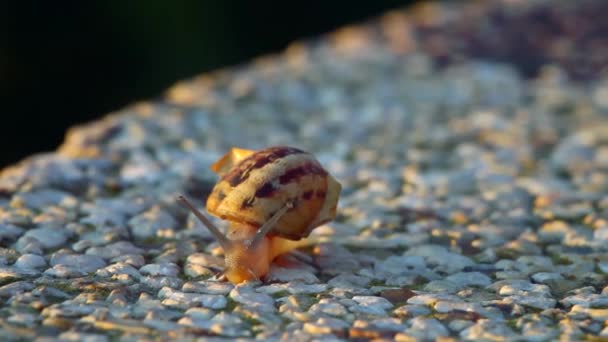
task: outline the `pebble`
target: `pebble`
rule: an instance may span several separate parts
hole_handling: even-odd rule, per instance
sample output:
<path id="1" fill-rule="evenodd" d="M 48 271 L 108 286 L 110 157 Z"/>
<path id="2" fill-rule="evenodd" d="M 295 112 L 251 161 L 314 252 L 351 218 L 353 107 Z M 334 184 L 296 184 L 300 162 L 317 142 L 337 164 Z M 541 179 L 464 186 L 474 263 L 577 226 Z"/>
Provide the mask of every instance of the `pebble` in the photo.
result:
<path id="1" fill-rule="evenodd" d="M 102 277 L 113 277 L 121 275 L 127 275 L 134 280 L 140 279 L 141 273 L 134 267 L 127 263 L 120 262 L 112 264 L 107 266 L 96 271 L 96 275 Z"/>
<path id="2" fill-rule="evenodd" d="M 469 258 L 465 256 L 449 252 L 445 247 L 434 245 L 423 245 L 419 246 L 415 246 L 404 253 L 407 256 L 419 256 L 423 257 L 427 264 L 432 264 L 437 265 L 436 267 L 431 269 L 436 272 L 441 271 L 448 274 L 452 274 L 462 270 L 467 267 L 470 267 L 474 265 L 473 261 Z"/>
<path id="3" fill-rule="evenodd" d="M 43 268 L 47 266 L 47 262 L 42 256 L 34 254 L 23 254 L 15 262 L 14 266 L 18 268 L 33 269 L 38 269 Z"/>
<path id="4" fill-rule="evenodd" d="M 272 267 L 268 275 L 268 281 L 289 282 L 297 281 L 306 283 L 311 284 L 318 283 L 319 279 L 311 272 L 307 270 L 303 269 L 292 268 L 276 267 Z"/>
<path id="5" fill-rule="evenodd" d="M 459 337 L 464 339 L 475 340 L 503 340 L 516 338 L 517 334 L 503 322 L 499 321 L 494 321 L 483 319 L 468 328 L 460 332 Z"/>
<path id="6" fill-rule="evenodd" d="M 430 314 L 431 310 L 425 306 L 421 305 L 407 304 L 397 308 L 392 312 L 398 317 L 409 317 L 424 316 Z"/>
<path id="7" fill-rule="evenodd" d="M 382 316 L 386 315 L 386 310 L 390 309 L 394 306 L 389 301 L 384 298 L 380 297 L 372 296 L 355 296 L 352 298 L 357 304 L 348 308 L 352 312 L 356 312 L 365 313 Z"/>
<path id="8" fill-rule="evenodd" d="M 208 281 L 203 280 L 194 282 L 195 281 L 186 282 L 182 287 L 183 292 L 194 292 L 201 293 L 214 294 L 225 295 L 229 293 L 235 287 L 230 283 L 226 282 L 222 282 Z"/>
<path id="9" fill-rule="evenodd" d="M 100 334 L 85 333 L 72 331 L 68 331 L 61 333 L 57 338 L 62 341 L 71 341 L 94 342 L 107 342 L 111 340 L 108 336 Z"/>
<path id="10" fill-rule="evenodd" d="M 406 331 L 407 333 L 420 339 L 435 339 L 446 336 L 449 336 L 450 334 L 447 328 L 437 320 L 432 318 L 416 317 L 410 321 L 410 327 Z"/>
<path id="11" fill-rule="evenodd" d="M 128 224 L 132 227 L 132 232 L 135 238 L 144 240 L 148 238 L 159 237 L 162 230 L 173 230 L 177 225 L 175 219 L 168 213 L 158 207 L 155 207 L 145 212 L 138 215 L 129 220 Z"/>
<path id="12" fill-rule="evenodd" d="M 309 309 L 309 313 L 312 315 L 319 313 L 323 313 L 329 315 L 339 317 L 344 317 L 347 313 L 345 306 L 337 302 L 326 299 L 322 299 L 317 303 L 313 304 Z"/>
<path id="13" fill-rule="evenodd" d="M 259 293 L 249 286 L 241 286 L 239 285 L 230 291 L 229 296 L 232 300 L 245 306 L 246 307 L 261 311 L 275 311 L 274 301 L 271 296 L 263 293 Z"/>
<path id="14" fill-rule="evenodd" d="M 57 205 L 72 209 L 77 203 L 76 198 L 67 193 L 58 190 L 44 189 L 29 192 L 25 192 L 14 195 L 11 201 L 11 206 L 16 207 L 22 207 L 42 211 L 43 209 L 52 205 Z"/>
<path id="15" fill-rule="evenodd" d="M 25 231 L 24 229 L 9 223 L 0 223 L 0 241 L 8 241 L 18 239 Z"/>
<path id="16" fill-rule="evenodd" d="M 17 243 L 19 245 L 27 242 L 27 238 L 34 239 L 45 249 L 53 249 L 57 248 L 61 246 L 67 241 L 68 237 L 67 232 L 61 229 L 48 227 L 42 227 L 29 230 L 19 239 Z"/>
<path id="17" fill-rule="evenodd" d="M 87 250 L 85 254 L 92 255 L 96 255 L 106 260 L 108 260 L 127 255 L 143 255 L 144 250 L 138 247 L 134 246 L 131 242 L 127 241 L 120 241 L 112 243 L 105 246 L 96 247 L 92 247 Z"/>
<path id="18" fill-rule="evenodd" d="M 446 280 L 457 284 L 461 286 L 473 286 L 484 287 L 489 286 L 492 282 L 491 278 L 486 275 L 479 272 L 461 272 L 450 275 L 446 279 Z"/>
<path id="19" fill-rule="evenodd" d="M 0 297 L 9 297 L 19 293 L 32 290 L 34 286 L 31 282 L 25 281 L 17 281 L 4 285 L 0 287 Z"/>
<path id="20" fill-rule="evenodd" d="M 57 266 L 61 266 L 71 268 L 80 272 L 84 274 L 96 271 L 101 268 L 107 266 L 104 260 L 98 256 L 82 254 L 54 254 L 51 258 L 50 265 L 54 267 Z"/>
<path id="21" fill-rule="evenodd" d="M 172 263 L 165 263 L 163 264 L 149 264 L 142 266 L 139 270 L 140 273 L 144 275 L 161 276 L 176 277 L 179 273 L 179 267 Z"/>

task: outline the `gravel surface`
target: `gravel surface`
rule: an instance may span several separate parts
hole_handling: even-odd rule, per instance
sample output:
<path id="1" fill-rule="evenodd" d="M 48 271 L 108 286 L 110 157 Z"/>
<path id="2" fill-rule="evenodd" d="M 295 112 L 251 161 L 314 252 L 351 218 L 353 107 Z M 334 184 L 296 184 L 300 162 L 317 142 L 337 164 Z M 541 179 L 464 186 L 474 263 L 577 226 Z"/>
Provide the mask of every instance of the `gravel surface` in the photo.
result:
<path id="1" fill-rule="evenodd" d="M 467 340 L 575 340 L 608 335 L 608 82 L 605 20 L 592 20 L 608 13 L 606 1 L 553 2 L 506 1 L 427 5 L 390 13 L 365 25 L 347 27 L 311 42 L 295 43 L 280 55 L 261 58 L 247 65 L 202 76 L 174 85 L 161 100 L 135 104 L 96 122 L 71 129 L 58 152 L 37 155 L 1 172 L 0 178 L 0 334 L 4 340 L 129 341 L 142 338 L 184 340 L 206 337 L 296 341 L 358 339 L 433 339 L 443 337 Z M 201 205 L 217 179 L 208 166 L 232 146 L 254 149 L 282 143 L 312 151 L 343 185 L 338 218 L 314 231 L 329 241 L 283 257 L 265 281 L 234 286 L 213 277 L 222 267 L 221 250 L 207 231 L 174 200 L 177 193 L 185 193 Z"/>

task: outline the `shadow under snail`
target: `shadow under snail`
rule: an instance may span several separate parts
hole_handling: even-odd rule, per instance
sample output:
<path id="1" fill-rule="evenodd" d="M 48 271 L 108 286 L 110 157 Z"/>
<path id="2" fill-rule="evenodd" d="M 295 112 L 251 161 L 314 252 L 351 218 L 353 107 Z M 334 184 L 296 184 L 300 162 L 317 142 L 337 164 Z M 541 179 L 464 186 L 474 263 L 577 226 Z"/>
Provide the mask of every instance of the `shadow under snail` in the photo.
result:
<path id="1" fill-rule="evenodd" d="M 229 222 L 228 232 L 226 236 L 214 225 L 183 196 L 178 196 L 178 201 L 189 209 L 212 233 L 223 249 L 225 257 L 225 267 L 224 274 L 229 281 L 235 284 L 251 280 L 261 279 L 268 274 L 271 263 L 277 256 L 311 243 L 306 239 L 313 229 L 335 218 L 338 199 L 342 187 L 320 164 L 311 154 L 296 148 L 284 146 L 275 146 L 256 151 L 234 148 L 212 165 L 211 169 L 219 175 L 220 179 L 214 187 L 207 200 L 206 207 L 209 213 Z"/>

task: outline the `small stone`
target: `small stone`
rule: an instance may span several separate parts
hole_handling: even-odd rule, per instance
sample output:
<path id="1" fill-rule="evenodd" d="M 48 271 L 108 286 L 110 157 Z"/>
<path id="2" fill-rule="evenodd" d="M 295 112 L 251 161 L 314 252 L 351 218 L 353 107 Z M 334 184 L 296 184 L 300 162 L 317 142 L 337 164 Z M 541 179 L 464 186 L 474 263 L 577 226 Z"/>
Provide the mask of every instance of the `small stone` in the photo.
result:
<path id="1" fill-rule="evenodd" d="M 406 272 L 416 273 L 417 274 L 427 270 L 426 265 L 424 259 L 420 256 L 390 256 L 384 260 L 376 262 L 374 267 L 377 274 L 384 277 L 388 276 L 392 276 Z"/>
<path id="2" fill-rule="evenodd" d="M 128 224 L 131 226 L 134 237 L 141 240 L 149 238 L 157 237 L 160 231 L 165 230 L 173 230 L 177 225 L 177 223 L 171 215 L 158 207 L 154 207 L 129 220 Z"/>
<path id="3" fill-rule="evenodd" d="M 158 294 L 158 298 L 165 299 L 162 304 L 174 303 L 186 308 L 195 304 L 199 304 L 206 308 L 215 309 L 221 309 L 225 307 L 227 303 L 227 301 L 225 297 L 221 295 L 217 295 L 193 293 L 189 293 L 178 291 L 168 287 L 163 287 Z"/>
<path id="4" fill-rule="evenodd" d="M 530 292 L 546 296 L 550 296 L 550 290 L 548 286 L 541 284 L 533 284 L 528 281 L 515 279 L 516 280 L 506 280 L 497 282 L 491 285 L 490 288 L 497 290 L 498 293 L 503 296 L 517 294 L 524 294 Z"/>
<path id="5" fill-rule="evenodd" d="M 211 318 L 215 315 L 214 311 L 207 308 L 194 307 L 196 308 L 191 308 L 185 311 L 185 315 L 189 316 L 194 319 L 199 320 L 207 320 Z"/>
<path id="6" fill-rule="evenodd" d="M 562 275 L 558 273 L 546 272 L 540 272 L 532 275 L 532 280 L 538 283 L 549 285 L 552 283 L 560 281 L 564 281 L 564 279 Z"/>
<path id="7" fill-rule="evenodd" d="M 179 267 L 172 263 L 165 263 L 161 264 L 149 264 L 142 266 L 139 270 L 140 273 L 144 275 L 176 277 L 179 273 Z"/>
<path id="8" fill-rule="evenodd" d="M 431 313 L 431 310 L 427 306 L 419 305 L 406 304 L 397 308 L 393 312 L 397 317 L 410 318 L 427 315 Z"/>
<path id="9" fill-rule="evenodd" d="M 543 310 L 546 309 L 554 308 L 557 302 L 555 299 L 542 296 L 532 293 L 525 295 L 513 295 L 503 298 L 503 303 L 515 303 L 521 305 Z"/>
<path id="10" fill-rule="evenodd" d="M 84 251 L 94 245 L 93 244 L 91 241 L 87 240 L 79 240 L 72 245 L 72 249 L 76 252 L 79 253 L 84 252 Z"/>
<path id="11" fill-rule="evenodd" d="M 57 278 L 73 278 L 80 277 L 86 275 L 86 273 L 76 268 L 64 265 L 56 265 L 44 271 L 45 275 Z"/>
<path id="12" fill-rule="evenodd" d="M 38 239 L 31 237 L 26 236 L 22 236 L 17 242 L 15 247 L 17 251 L 23 254 L 32 254 L 43 255 L 43 247 L 42 243 Z"/>
<path id="13" fill-rule="evenodd" d="M 331 279 L 327 282 L 330 287 L 347 291 L 351 293 L 358 294 L 367 292 L 367 285 L 371 282 L 371 278 L 348 273 L 342 273 Z"/>
<path id="14" fill-rule="evenodd" d="M 383 331 L 391 331 L 398 332 L 406 330 L 406 325 L 402 323 L 401 319 L 393 318 L 378 318 L 380 319 L 375 319 L 370 322 L 371 325 L 377 329 Z"/>
<path id="15" fill-rule="evenodd" d="M 96 271 L 106 266 L 106 264 L 104 260 L 98 256 L 82 254 L 54 254 L 51 259 L 50 266 L 62 266 L 72 268 L 84 274 Z"/>
<path id="16" fill-rule="evenodd" d="M 347 314 L 346 308 L 341 304 L 330 299 L 324 298 L 317 303 L 312 305 L 309 309 L 309 314 L 314 315 L 321 312 L 330 315 L 338 317 L 342 317 Z"/>
<path id="17" fill-rule="evenodd" d="M 407 288 L 402 288 L 400 289 L 389 289 L 381 291 L 380 296 L 386 299 L 394 304 L 398 303 L 405 302 L 410 298 L 417 294 L 411 290 Z"/>
<path id="18" fill-rule="evenodd" d="M 102 277 L 111 277 L 119 275 L 127 275 L 135 280 L 140 280 L 141 276 L 140 272 L 135 268 L 129 264 L 120 262 L 112 264 L 107 266 L 96 271 L 96 275 Z"/>
<path id="19" fill-rule="evenodd" d="M 419 246 L 415 246 L 409 249 L 403 254 L 409 256 L 422 256 L 427 264 L 439 265 L 432 271 L 442 271 L 448 274 L 452 274 L 462 270 L 466 267 L 470 267 L 474 265 L 473 261 L 469 258 L 465 256 L 449 252 L 445 247 L 436 245 L 423 245 Z"/>
<path id="20" fill-rule="evenodd" d="M 389 301 L 384 298 L 380 297 L 372 296 L 354 296 L 352 299 L 358 304 L 350 307 L 349 306 L 349 310 L 353 312 L 358 312 L 365 313 L 382 316 L 386 315 L 386 310 L 390 309 L 394 306 Z"/>
<path id="21" fill-rule="evenodd" d="M 194 301 L 199 303 L 204 307 L 212 309 L 222 309 L 227 306 L 227 301 L 225 297 L 221 295 L 202 294 L 197 297 L 195 297 Z"/>
<path id="22" fill-rule="evenodd" d="M 420 339 L 436 339 L 445 336 L 449 336 L 450 334 L 446 327 L 437 320 L 432 318 L 414 317 L 410 322 L 411 326 L 406 332 Z"/>
<path id="23" fill-rule="evenodd" d="M 15 267 L 29 269 L 38 269 L 43 268 L 47 266 L 46 260 L 42 256 L 34 254 L 24 254 L 18 258 L 14 265 Z"/>
<path id="24" fill-rule="evenodd" d="M 451 281 L 445 280 L 434 280 L 424 285 L 424 291 L 434 293 L 455 293 L 461 290 L 467 286 L 465 285 L 456 283 Z"/>
<path id="25" fill-rule="evenodd" d="M 313 322 L 305 322 L 303 326 L 303 330 L 309 333 L 317 335 L 330 334 L 335 331 L 339 331 L 348 327 L 349 326 L 347 323 L 340 319 L 328 317 L 323 317 Z"/>
<path id="26" fill-rule="evenodd" d="M 40 319 L 38 315 L 23 313 L 17 313 L 12 315 L 6 320 L 10 323 L 26 327 L 33 328 L 34 324 Z"/>
<path id="27" fill-rule="evenodd" d="M 582 293 L 574 294 L 565 298 L 560 301 L 566 307 L 570 307 L 576 305 L 581 307 L 590 308 L 599 308 L 608 307 L 608 293 L 597 294 L 592 292 L 588 293 Z"/>
<path id="28" fill-rule="evenodd" d="M 133 254 L 136 255 L 142 255 L 144 251 L 140 248 L 135 246 L 130 242 L 126 241 L 117 241 L 119 242 L 112 243 L 102 247 L 93 247 L 89 248 L 86 252 L 87 255 L 96 255 L 104 259 L 108 260 L 125 255 Z"/>
<path id="29" fill-rule="evenodd" d="M 15 294 L 23 292 L 32 290 L 35 286 L 30 282 L 26 281 L 17 281 L 0 287 L 0 297 L 7 297 L 14 296 Z"/>
<path id="30" fill-rule="evenodd" d="M 211 320 L 207 319 L 202 319 L 198 317 L 186 316 L 180 319 L 177 324 L 189 326 L 213 332 L 213 333 L 229 337 L 247 337 L 251 335 L 251 331 L 245 327 L 242 320 L 236 316 L 223 312 L 221 312 L 213 317 Z"/>
<path id="31" fill-rule="evenodd" d="M 182 287 L 183 292 L 193 292 L 211 294 L 225 295 L 229 293 L 235 286 L 228 282 L 222 282 L 203 280 L 194 282 L 195 281 L 186 282 Z"/>
<path id="32" fill-rule="evenodd" d="M 122 263 L 127 264 L 139 269 L 141 267 L 145 264 L 145 260 L 143 256 L 139 254 L 128 254 L 124 255 L 118 256 L 109 260 L 113 263 Z"/>
<path id="33" fill-rule="evenodd" d="M 426 294 L 424 293 L 420 293 L 408 299 L 407 302 L 408 304 L 421 305 L 425 305 L 429 306 L 433 305 L 441 300 L 450 301 L 460 301 L 459 297 L 454 295 L 442 293 L 430 293 Z"/>
<path id="34" fill-rule="evenodd" d="M 58 228 L 45 227 L 41 227 L 29 230 L 22 236 L 17 243 L 19 245 L 23 239 L 28 238 L 32 238 L 36 240 L 41 244 L 43 248 L 48 249 L 54 249 L 64 245 L 68 238 L 68 235 L 66 231 Z"/>
<path id="35" fill-rule="evenodd" d="M 180 288 L 183 284 L 182 280 L 178 278 L 174 277 L 156 276 L 142 276 L 139 281 L 143 285 L 153 289 L 160 289 L 163 287 L 167 287 L 175 289 Z"/>
<path id="36" fill-rule="evenodd" d="M 459 336 L 464 339 L 475 340 L 490 340 L 494 341 L 501 340 L 508 340 L 516 338 L 516 333 L 502 322 L 500 321 L 494 321 L 483 319 L 477 322 L 468 328 L 460 332 Z"/>
<path id="37" fill-rule="evenodd" d="M 17 239 L 26 231 L 24 229 L 9 223 L 0 223 L 0 241 L 9 241 Z"/>
<path id="38" fill-rule="evenodd" d="M 603 227 L 595 230 L 593 234 L 593 237 L 597 242 L 604 243 L 608 242 L 608 225 L 607 227 Z"/>
<path id="39" fill-rule="evenodd" d="M 297 281 L 306 283 L 311 284 L 318 283 L 319 279 L 311 272 L 305 269 L 289 268 L 279 267 L 273 266 L 267 276 L 268 281 L 288 282 Z"/>
<path id="40" fill-rule="evenodd" d="M 45 208 L 54 205 L 58 205 L 67 208 L 72 208 L 76 206 L 78 202 L 76 198 L 67 193 L 56 190 L 45 189 L 29 192 L 19 193 L 13 196 L 11 202 L 11 206 L 17 208 L 22 208 L 20 207 L 41 211 Z"/>
<path id="41" fill-rule="evenodd" d="M 463 320 L 457 319 L 449 322 L 448 327 L 451 331 L 458 333 L 465 329 L 469 328 L 470 327 L 475 324 L 475 322 L 467 320 Z"/>
<path id="42" fill-rule="evenodd" d="M 478 272 L 461 272 L 450 275 L 445 279 L 452 282 L 453 282 L 462 286 L 475 286 L 484 287 L 489 286 L 492 282 L 491 278 L 482 273 Z"/>
<path id="43" fill-rule="evenodd" d="M 145 319 L 141 322 L 146 326 L 149 327 L 157 331 L 165 332 L 178 330 L 180 327 L 180 325 L 176 323 L 168 321 L 156 319 Z"/>
<path id="44" fill-rule="evenodd" d="M 73 331 L 62 332 L 58 337 L 58 340 L 63 341 L 72 341 L 93 342 L 106 342 L 110 341 L 109 337 L 99 334 L 85 333 Z"/>
<path id="45" fill-rule="evenodd" d="M 275 311 L 274 302 L 273 298 L 269 295 L 255 292 L 251 287 L 247 286 L 236 286 L 230 293 L 229 295 L 231 299 L 247 307 L 258 310 L 263 311 Z"/>
<path id="46" fill-rule="evenodd" d="M 570 313 L 583 313 L 587 315 L 592 319 L 597 321 L 604 322 L 608 319 L 608 309 L 604 308 L 598 309 L 590 308 L 578 305 L 574 305 L 570 310 Z"/>

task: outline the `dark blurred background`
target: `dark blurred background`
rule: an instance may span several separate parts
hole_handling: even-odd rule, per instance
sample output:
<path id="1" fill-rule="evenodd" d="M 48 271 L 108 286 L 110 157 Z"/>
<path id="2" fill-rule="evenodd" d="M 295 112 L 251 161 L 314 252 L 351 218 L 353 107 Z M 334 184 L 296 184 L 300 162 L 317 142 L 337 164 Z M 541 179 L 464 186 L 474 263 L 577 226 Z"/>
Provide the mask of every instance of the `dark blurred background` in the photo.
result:
<path id="1" fill-rule="evenodd" d="M 385 0 L 358 2 L 344 1 L 322 2 L 283 2 L 269 3 L 254 1 L 174 1 L 138 1 L 4 2 L 0 5 L 0 91 L 2 123 L 0 168 L 36 152 L 54 150 L 61 142 L 68 127 L 100 117 L 132 102 L 157 96 L 178 80 L 221 67 L 244 63 L 256 56 L 281 50 L 294 40 L 317 36 L 347 24 L 365 20 L 391 9 L 411 5 L 414 1 Z"/>

